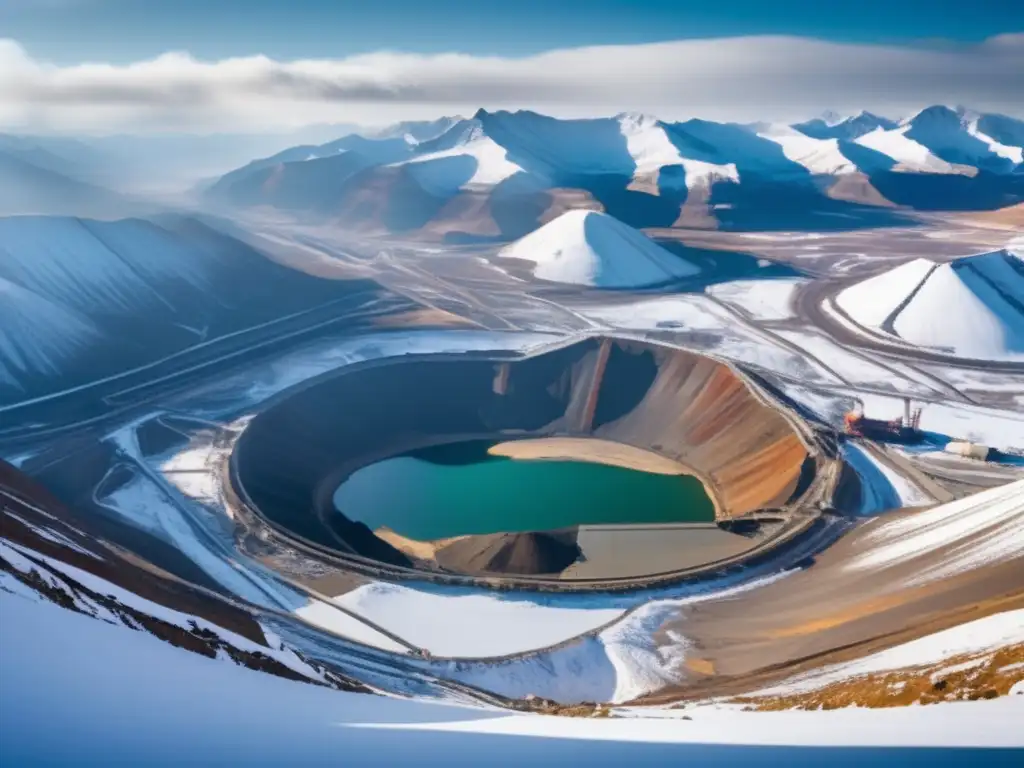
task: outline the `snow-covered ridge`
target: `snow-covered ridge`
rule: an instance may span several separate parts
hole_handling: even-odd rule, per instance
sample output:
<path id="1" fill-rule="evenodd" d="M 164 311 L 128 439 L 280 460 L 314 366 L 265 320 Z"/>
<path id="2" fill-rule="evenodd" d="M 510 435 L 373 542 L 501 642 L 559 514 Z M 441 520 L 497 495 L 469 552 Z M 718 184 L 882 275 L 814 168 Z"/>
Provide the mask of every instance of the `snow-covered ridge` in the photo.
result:
<path id="1" fill-rule="evenodd" d="M 453 194 L 461 189 L 477 186 L 494 186 L 515 174 L 523 172 L 523 168 L 508 159 L 507 150 L 490 138 L 474 120 L 454 127 L 446 134 L 429 144 L 440 148 L 422 153 L 393 165 L 402 166 L 428 191 L 438 194 Z M 449 134 L 455 134 L 447 141 Z"/>
<path id="2" fill-rule="evenodd" d="M 745 174 L 793 179 L 797 171 L 826 176 L 892 171 L 974 176 L 979 170 L 1011 174 L 1024 158 L 1024 123 L 1012 118 L 935 106 L 899 122 L 864 111 L 846 117 L 835 115 L 790 125 L 759 122 L 737 124 L 695 119 L 672 124 L 650 114 L 628 113 L 589 119 L 560 119 L 528 111 L 479 111 L 469 120 L 446 118 L 418 126 L 416 132 L 396 129 L 363 135 L 353 134 L 319 146 L 298 146 L 224 176 L 234 184 L 247 173 L 283 163 L 316 162 L 351 151 L 364 157 L 366 166 L 427 163 L 417 168 L 428 191 L 454 194 L 463 188 L 493 186 L 521 171 L 555 184 L 578 177 L 611 175 L 632 177 L 647 190 L 658 189 L 654 185 L 691 187 L 721 180 L 738 183 Z M 682 167 L 682 179 L 671 173 L 659 181 L 656 173 L 665 167 Z"/>
<path id="3" fill-rule="evenodd" d="M 1007 249 L 941 263 L 919 258 L 843 290 L 836 298 L 836 304 L 853 320 L 866 328 L 896 336 L 916 345 L 949 351 L 958 356 L 979 359 L 1024 359 L 1024 271 L 1021 257 Z"/>
<path id="4" fill-rule="evenodd" d="M 620 129 L 627 142 L 627 148 L 635 164 L 634 179 L 639 180 L 643 177 L 658 173 L 663 167 L 682 166 L 684 170 L 683 180 L 686 187 L 705 186 L 720 178 L 738 183 L 739 176 L 735 163 L 720 164 L 684 156 L 679 147 L 672 143 L 664 125 L 652 116 L 640 114 L 624 114 L 619 116 Z"/>
<path id="5" fill-rule="evenodd" d="M 593 211 L 575 210 L 566 213 L 500 251 L 499 257 L 518 259 L 535 263 L 533 274 L 546 280 L 605 288 L 623 288 L 650 285 L 697 274 L 699 268 L 665 250 L 638 231 L 607 215 Z"/>
<path id="6" fill-rule="evenodd" d="M 37 602 L 55 601 L 53 595 L 57 595 L 75 611 L 107 623 L 136 630 L 154 632 L 139 619 L 149 617 L 207 641 L 218 658 L 244 665 L 247 656 L 251 660 L 266 657 L 298 676 L 317 683 L 329 685 L 333 682 L 329 673 L 308 663 L 292 650 L 286 647 L 274 633 L 261 627 L 267 645 L 261 645 L 199 617 L 181 612 L 156 603 L 84 570 L 0 538 L 0 561 L 7 566 L 0 570 L 0 586 L 6 591 Z"/>

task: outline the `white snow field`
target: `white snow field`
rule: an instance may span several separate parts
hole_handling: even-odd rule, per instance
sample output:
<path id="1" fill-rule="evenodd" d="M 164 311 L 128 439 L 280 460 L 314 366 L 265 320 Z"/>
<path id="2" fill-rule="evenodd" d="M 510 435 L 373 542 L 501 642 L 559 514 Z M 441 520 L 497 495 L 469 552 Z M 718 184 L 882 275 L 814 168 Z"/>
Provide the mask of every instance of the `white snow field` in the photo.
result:
<path id="1" fill-rule="evenodd" d="M 627 142 L 627 149 L 635 163 L 634 179 L 639 179 L 655 174 L 665 167 L 681 165 L 684 170 L 684 182 L 686 187 L 709 186 L 711 182 L 722 179 L 738 182 L 739 176 L 735 163 L 718 164 L 685 157 L 669 139 L 664 126 L 657 118 L 642 114 L 624 114 L 619 116 L 620 129 Z"/>
<path id="2" fill-rule="evenodd" d="M 876 331 L 893 334 L 910 343 L 973 359 L 1024 360 L 1024 313 L 1020 308 L 1024 303 L 1024 275 L 1012 265 L 1022 258 L 1006 250 L 939 263 L 918 259 L 845 289 L 836 298 L 837 305 L 853 320 L 862 326 Z"/>
<path id="3" fill-rule="evenodd" d="M 795 290 L 808 282 L 803 279 L 765 279 L 763 280 L 739 280 L 716 284 L 706 288 L 705 292 L 715 298 L 738 307 L 757 319 L 766 320 L 785 320 L 794 316 L 792 302 Z"/>
<path id="4" fill-rule="evenodd" d="M 390 584 L 381 582 L 365 585 L 335 598 L 334 602 L 370 620 L 416 646 L 427 649 L 432 655 L 468 658 L 497 657 L 547 647 L 603 626 L 622 616 L 624 608 L 590 607 L 567 607 L 539 596 L 517 594 L 483 593 L 478 590 Z"/>
<path id="5" fill-rule="evenodd" d="M 728 599 L 737 594 L 757 589 L 789 576 L 789 571 L 760 577 L 750 573 L 738 572 L 701 585 L 685 585 L 640 597 L 624 598 L 633 601 L 634 608 L 608 627 L 540 653 L 519 655 L 511 658 L 475 662 L 471 659 L 443 662 L 435 666 L 439 673 L 473 686 L 514 698 L 521 698 L 533 694 L 565 704 L 588 702 L 624 703 L 679 682 L 682 666 L 691 644 L 685 637 L 671 630 L 662 638 L 658 632 L 665 622 L 678 617 L 681 609 L 701 602 Z M 585 602 L 606 606 L 610 602 L 621 607 L 624 600 L 605 595 L 589 595 Z"/>
<path id="6" fill-rule="evenodd" d="M 249 765 L 347 764 L 404 765 L 435 757 L 450 765 L 588 764 L 601 765 L 732 764 L 739 761 L 795 766 L 821 766 L 858 758 L 860 746 L 894 747 L 870 752 L 873 766 L 896 766 L 937 753 L 913 748 L 1024 746 L 1024 735 L 1016 726 L 1024 710 L 1024 697 L 895 709 L 762 713 L 701 706 L 676 712 L 632 710 L 621 719 L 562 718 L 500 712 L 337 691 L 254 672 L 223 659 L 209 659 L 168 645 L 147 634 L 100 622 L 57 607 L 0 591 L 0 720 L 4 759 L 11 764 L 136 764 L 177 766 L 186 763 Z M 990 760 L 991 751 L 960 754 L 960 760 Z M 52 723 L 60 723 L 60 737 L 55 739 Z"/>
<path id="7" fill-rule="evenodd" d="M 498 257 L 519 259 L 535 263 L 534 276 L 545 280 L 603 288 L 634 288 L 661 283 L 674 279 L 696 275 L 700 271 L 698 267 L 666 251 L 640 232 L 610 216 L 594 211 L 574 210 L 565 213 L 500 251 Z"/>

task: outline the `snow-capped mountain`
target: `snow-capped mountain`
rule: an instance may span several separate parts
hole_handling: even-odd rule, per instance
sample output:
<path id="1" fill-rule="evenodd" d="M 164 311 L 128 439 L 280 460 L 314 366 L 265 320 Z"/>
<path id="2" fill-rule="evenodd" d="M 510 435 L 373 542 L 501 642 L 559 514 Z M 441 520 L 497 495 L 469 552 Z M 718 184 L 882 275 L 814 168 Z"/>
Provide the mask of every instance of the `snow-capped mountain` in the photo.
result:
<path id="1" fill-rule="evenodd" d="M 789 125 L 766 123 L 738 124 L 695 119 L 672 123 L 642 113 L 568 121 L 528 111 L 479 111 L 469 120 L 443 120 L 433 128 L 448 128 L 432 139 L 347 137 L 321 147 L 297 147 L 225 176 L 210 190 L 216 199 L 239 204 L 265 204 L 339 219 L 345 226 L 372 232 L 409 231 L 513 239 L 552 219 L 571 197 L 570 207 L 601 208 L 633 226 L 673 226 L 678 221 L 702 220 L 711 225 L 745 228 L 744 217 L 768 207 L 789 219 L 788 227 L 799 228 L 798 218 L 817 209 L 872 219 L 882 215 L 876 208 L 973 209 L 997 208 L 1024 200 L 1020 171 L 1024 124 L 1012 118 L 931 107 L 899 123 L 867 112 Z"/>
<path id="2" fill-rule="evenodd" d="M 338 298 L 349 289 L 341 282 L 320 280 L 281 266 L 245 244 L 190 218 L 168 217 L 159 222 L 131 219 L 110 222 L 64 217 L 24 216 L 0 219 L 0 402 L 22 399 L 140 365 L 218 337 Z"/>
<path id="3" fill-rule="evenodd" d="M 898 126 L 898 122 L 866 111 L 862 111 L 854 115 L 843 116 L 833 113 L 801 123 L 793 124 L 793 128 L 812 138 L 819 139 L 838 139 L 852 141 L 867 133 L 880 129 L 891 130 Z"/>

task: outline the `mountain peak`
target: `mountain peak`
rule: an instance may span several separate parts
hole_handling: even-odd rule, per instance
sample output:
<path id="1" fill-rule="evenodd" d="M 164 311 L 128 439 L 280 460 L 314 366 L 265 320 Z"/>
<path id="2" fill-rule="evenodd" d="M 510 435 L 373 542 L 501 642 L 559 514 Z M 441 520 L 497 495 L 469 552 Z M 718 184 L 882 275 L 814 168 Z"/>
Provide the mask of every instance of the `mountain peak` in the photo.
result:
<path id="1" fill-rule="evenodd" d="M 903 121 L 903 125 L 917 126 L 922 125 L 960 125 L 966 123 L 969 118 L 969 110 L 961 106 L 939 105 L 932 105 L 922 109 L 912 116 Z"/>
<path id="2" fill-rule="evenodd" d="M 880 128 L 890 130 L 897 127 L 898 123 L 865 110 L 861 110 L 853 115 L 841 116 L 834 112 L 829 112 L 824 116 L 801 123 L 794 124 L 792 127 L 810 137 L 820 139 L 838 139 L 851 141 Z"/>

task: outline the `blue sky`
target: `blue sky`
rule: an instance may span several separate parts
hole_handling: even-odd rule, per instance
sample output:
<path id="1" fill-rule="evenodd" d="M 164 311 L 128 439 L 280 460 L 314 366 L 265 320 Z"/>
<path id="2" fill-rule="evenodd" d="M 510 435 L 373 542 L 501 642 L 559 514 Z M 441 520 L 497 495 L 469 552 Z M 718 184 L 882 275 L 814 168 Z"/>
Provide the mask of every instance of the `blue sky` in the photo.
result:
<path id="1" fill-rule="evenodd" d="M 271 131 L 328 123 L 380 124 L 491 109 L 530 109 L 566 117 L 645 111 L 667 119 L 797 120 L 831 109 L 851 113 L 864 109 L 899 117 L 932 104 L 962 104 L 980 110 L 1024 116 L 1024 0 L 923 0 L 471 0 L 0 0 L 0 130 L 129 131 Z"/>
<path id="2" fill-rule="evenodd" d="M 383 49 L 430 53 L 453 51 L 482 55 L 520 56 L 551 49 L 610 43 L 630 44 L 677 39 L 769 34 L 784 34 L 847 42 L 901 42 L 934 40 L 975 42 L 1000 33 L 1024 31 L 1024 0 L 860 0 L 851 3 L 828 0 L 497 0 L 0 0 L 0 36 L 18 40 L 33 56 L 65 64 L 89 59 L 118 63 L 151 57 L 167 50 L 186 50 L 203 59 L 262 53 L 274 58 L 339 57 Z"/>

